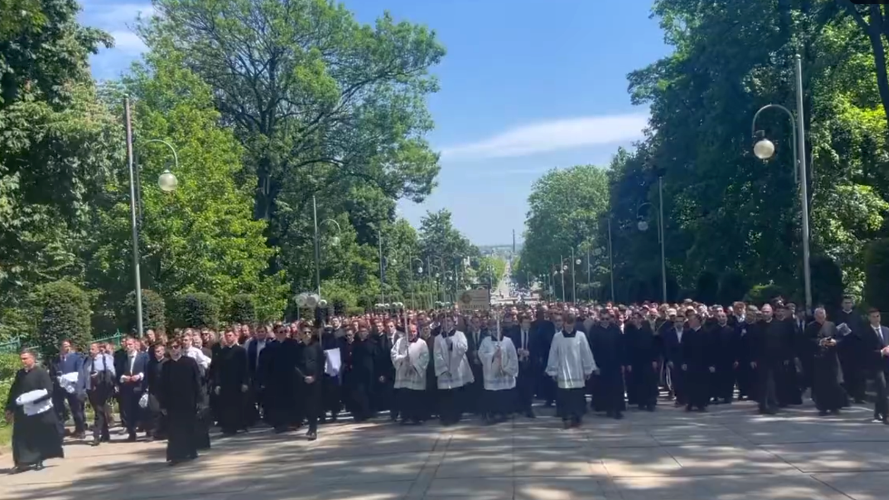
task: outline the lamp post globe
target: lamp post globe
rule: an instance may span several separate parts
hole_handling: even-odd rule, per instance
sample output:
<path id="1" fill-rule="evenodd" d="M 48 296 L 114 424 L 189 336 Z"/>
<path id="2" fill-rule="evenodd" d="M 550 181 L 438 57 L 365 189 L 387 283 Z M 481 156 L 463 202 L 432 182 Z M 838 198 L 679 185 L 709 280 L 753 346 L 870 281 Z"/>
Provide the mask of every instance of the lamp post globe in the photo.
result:
<path id="1" fill-rule="evenodd" d="M 649 229 L 649 225 L 647 221 L 642 220 L 637 223 L 637 226 L 640 231 L 644 232 L 648 230 Z"/>
<path id="2" fill-rule="evenodd" d="M 174 174 L 170 170 L 166 170 L 158 177 L 158 185 L 161 190 L 165 192 L 171 192 L 176 190 L 178 185 L 178 180 Z"/>
<path id="3" fill-rule="evenodd" d="M 424 267 L 420 266 L 417 271 L 419 275 L 423 273 L 423 268 Z"/>
<path id="4" fill-rule="evenodd" d="M 340 242 L 340 238 L 338 236 L 334 236 L 331 240 L 332 245 L 334 246 L 338 246 Z"/>
<path id="5" fill-rule="evenodd" d="M 575 260 L 576 265 L 580 265 L 582 264 L 582 260 L 578 258 L 578 259 Z"/>
<path id="6" fill-rule="evenodd" d="M 775 146 L 773 142 L 767 139 L 762 139 L 754 145 L 753 151 L 755 156 L 761 160 L 765 160 L 770 159 L 774 155 L 775 151 Z"/>

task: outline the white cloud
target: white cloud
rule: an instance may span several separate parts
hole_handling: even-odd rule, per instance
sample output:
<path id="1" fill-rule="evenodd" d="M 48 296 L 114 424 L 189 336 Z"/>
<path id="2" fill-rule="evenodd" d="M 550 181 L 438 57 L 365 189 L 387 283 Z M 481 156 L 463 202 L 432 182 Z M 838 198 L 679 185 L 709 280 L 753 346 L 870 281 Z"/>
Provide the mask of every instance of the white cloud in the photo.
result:
<path id="1" fill-rule="evenodd" d="M 443 148 L 442 157 L 460 159 L 471 159 L 517 157 L 546 152 L 622 142 L 642 137 L 648 118 L 647 114 L 636 113 L 623 115 L 595 116 L 560 119 L 517 127 L 480 141 Z"/>
<path id="2" fill-rule="evenodd" d="M 84 1 L 82 15 L 86 18 L 90 25 L 96 26 L 105 29 L 112 29 L 135 24 L 136 19 L 141 15 L 143 17 L 150 17 L 154 14 L 154 9 L 150 2 L 138 3 L 122 3 L 92 0 L 94 1 Z"/>
<path id="3" fill-rule="evenodd" d="M 115 40 L 114 50 L 122 52 L 131 55 L 137 55 L 143 53 L 146 49 L 145 45 L 138 35 L 130 31 L 120 30 L 122 31 L 115 31 L 111 33 Z"/>

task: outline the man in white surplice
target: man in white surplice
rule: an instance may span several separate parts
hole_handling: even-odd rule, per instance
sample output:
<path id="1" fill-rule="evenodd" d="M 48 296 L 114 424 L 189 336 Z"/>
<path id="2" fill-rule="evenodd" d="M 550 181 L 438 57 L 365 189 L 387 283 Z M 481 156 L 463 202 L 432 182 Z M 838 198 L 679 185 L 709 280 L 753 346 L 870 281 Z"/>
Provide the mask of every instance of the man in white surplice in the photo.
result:
<path id="1" fill-rule="evenodd" d="M 428 347 L 425 341 L 419 339 L 416 324 L 409 324 L 408 335 L 398 337 L 390 353 L 396 372 L 394 384 L 396 403 L 402 424 L 411 424 L 416 425 L 421 423 L 426 386 L 426 376 L 429 359 Z"/>
<path id="2" fill-rule="evenodd" d="M 440 418 L 443 425 L 450 425 L 458 423 L 462 416 L 462 398 L 465 386 L 472 383 L 474 379 L 471 368 L 467 360 L 466 353 L 468 349 L 467 339 L 463 332 L 456 330 L 454 319 L 447 315 L 443 321 L 441 334 L 435 338 L 433 357 L 435 373 L 437 378 L 440 414 Z"/>
<path id="3" fill-rule="evenodd" d="M 482 364 L 484 376 L 484 406 L 485 416 L 488 423 L 494 424 L 508 420 L 509 416 L 515 409 L 515 395 L 516 379 L 519 370 L 518 359 L 516 349 L 511 339 L 503 335 L 496 319 L 492 318 L 487 321 L 490 335 L 485 337 L 480 346 L 478 354 Z"/>
<path id="4" fill-rule="evenodd" d="M 562 418 L 565 429 L 579 426 L 585 410 L 585 388 L 586 380 L 598 370 L 587 339 L 584 333 L 575 329 L 575 318 L 571 316 L 564 318 L 562 314 L 556 313 L 553 318 L 556 331 L 549 353 L 546 373 L 557 381 L 557 412 Z"/>

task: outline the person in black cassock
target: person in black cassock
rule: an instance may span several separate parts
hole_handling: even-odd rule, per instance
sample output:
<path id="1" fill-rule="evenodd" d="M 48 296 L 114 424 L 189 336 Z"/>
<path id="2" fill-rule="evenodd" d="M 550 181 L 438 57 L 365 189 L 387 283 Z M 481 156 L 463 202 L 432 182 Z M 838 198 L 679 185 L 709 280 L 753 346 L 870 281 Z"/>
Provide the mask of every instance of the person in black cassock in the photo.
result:
<path id="1" fill-rule="evenodd" d="M 841 385 L 842 381 L 842 373 L 837 353 L 838 345 L 845 340 L 839 335 L 835 324 L 826 320 L 826 311 L 822 308 L 816 308 L 814 314 L 815 320 L 807 325 L 805 329 L 805 344 L 804 349 L 806 353 L 811 353 L 812 359 L 809 364 L 811 371 L 810 381 L 812 392 L 812 396 L 819 411 L 822 416 L 832 412 L 839 412 L 841 408 L 848 404 L 847 394 Z"/>
<path id="2" fill-rule="evenodd" d="M 709 333 L 714 346 L 712 354 L 716 367 L 716 372 L 713 377 L 711 393 L 715 403 L 731 404 L 734 398 L 735 374 L 740 362 L 740 343 L 737 329 L 728 324 L 728 317 L 724 310 L 720 309 L 716 314 L 716 322 Z"/>
<path id="3" fill-rule="evenodd" d="M 623 375 L 625 366 L 629 364 L 624 358 L 626 352 L 623 335 L 618 326 L 612 320 L 611 313 L 603 312 L 600 317 L 600 324 L 591 328 L 589 344 L 599 372 L 595 379 L 594 404 L 594 411 L 605 411 L 607 416 L 622 420 L 622 414 L 626 407 L 624 397 L 625 391 Z"/>
<path id="4" fill-rule="evenodd" d="M 341 392 L 342 379 L 340 373 L 333 375 L 324 372 L 322 379 L 323 406 L 320 418 L 321 423 L 327 423 L 326 414 L 330 411 L 330 421 L 334 423 L 337 422 L 339 413 L 342 409 Z M 329 350 L 340 349 L 340 343 L 337 336 L 337 328 L 330 326 L 321 329 L 321 344 L 322 348 L 325 352 L 325 359 Z M 340 360 L 342 364 L 342 352 L 340 352 Z M 339 369 L 342 371 L 342 365 Z"/>
<path id="5" fill-rule="evenodd" d="M 12 441 L 14 468 L 13 473 L 23 472 L 30 469 L 38 470 L 42 469 L 44 460 L 52 458 L 63 458 L 62 438 L 57 431 L 57 417 L 52 405 L 53 384 L 46 370 L 36 365 L 36 355 L 31 350 L 25 350 L 19 355 L 23 366 L 16 374 L 5 405 L 5 416 L 8 421 L 13 420 L 13 430 Z"/>
<path id="6" fill-rule="evenodd" d="M 197 436 L 198 416 L 204 397 L 201 371 L 195 360 L 182 354 L 182 341 L 175 339 L 170 344 L 170 359 L 164 363 L 161 373 L 160 389 L 158 395 L 161 411 L 166 415 L 167 437 L 166 459 L 172 465 L 197 458 L 199 445 L 209 441 L 209 436 Z"/>
<path id="7" fill-rule="evenodd" d="M 372 417 L 373 410 L 371 403 L 372 392 L 376 376 L 375 362 L 378 358 L 377 353 L 378 346 L 370 336 L 369 326 L 363 321 L 358 326 L 358 338 L 354 338 L 347 346 L 345 350 L 349 353 L 348 358 L 348 364 L 345 368 L 344 379 L 344 385 L 348 393 L 348 398 L 352 407 L 351 411 L 356 422 L 362 422 Z"/>
<path id="8" fill-rule="evenodd" d="M 223 339 L 224 344 L 213 361 L 214 371 L 214 393 L 218 396 L 219 414 L 219 424 L 224 435 L 234 435 L 240 430 L 246 430 L 246 407 L 245 398 L 248 387 L 248 363 L 246 350 L 237 344 L 238 336 L 234 330 L 228 329 L 225 333 Z"/>
<path id="9" fill-rule="evenodd" d="M 545 369 L 548 363 L 548 357 L 553 339 L 556 333 L 556 329 L 553 322 L 545 318 L 546 310 L 542 307 L 538 307 L 535 313 L 535 319 L 531 325 L 531 333 L 537 348 L 535 363 L 539 370 L 539 377 L 537 387 L 537 396 L 545 401 L 545 407 L 551 407 L 556 397 L 556 383 L 545 373 Z"/>
<path id="10" fill-rule="evenodd" d="M 710 398 L 710 387 L 711 375 L 715 373 L 715 363 L 712 348 L 713 344 L 712 339 L 702 327 L 700 317 L 697 312 L 690 310 L 686 315 L 689 327 L 682 342 L 683 354 L 683 363 L 680 367 L 686 377 L 687 401 L 686 408 L 688 412 L 696 409 L 701 412 L 706 411 Z"/>
<path id="11" fill-rule="evenodd" d="M 288 328 L 282 325 L 275 327 L 275 340 L 269 343 L 260 355 L 259 368 L 261 389 L 263 393 L 269 424 L 273 426 L 276 433 L 284 433 L 292 426 L 296 427 L 299 423 L 296 402 L 297 393 L 296 376 L 296 360 L 300 347 L 296 341 L 288 337 Z"/>
<path id="12" fill-rule="evenodd" d="M 517 379 L 517 387 L 516 410 L 529 418 L 536 418 L 532 408 L 535 383 L 539 369 L 536 365 L 539 361 L 538 346 L 532 343 L 531 318 L 527 315 L 521 315 L 518 327 L 514 329 L 511 334 L 512 341 L 516 348 L 519 364 L 519 375 Z"/>
<path id="13" fill-rule="evenodd" d="M 390 410 L 390 420 L 395 421 L 398 416 L 397 409 L 394 403 L 394 385 L 395 369 L 390 356 L 391 350 L 397 339 L 398 333 L 394 319 L 388 319 L 385 324 L 385 331 L 380 331 L 375 340 L 377 344 L 376 357 L 374 364 L 375 368 L 374 407 L 376 411 Z"/>
<path id="14" fill-rule="evenodd" d="M 657 403 L 658 391 L 658 367 L 659 351 L 653 331 L 649 322 L 644 320 L 640 312 L 634 312 L 631 317 L 631 322 L 625 326 L 624 333 L 626 352 L 626 358 L 628 363 L 627 370 L 631 376 L 629 379 L 633 385 L 638 407 L 653 412 Z"/>
<path id="15" fill-rule="evenodd" d="M 325 361 L 325 355 L 317 335 L 309 325 L 305 325 L 301 329 L 303 343 L 296 358 L 296 364 L 295 368 L 297 376 L 298 397 L 303 406 L 301 410 L 308 423 L 308 429 L 307 436 L 310 441 L 317 439 L 317 426 L 319 417 L 323 410 L 322 379 Z"/>

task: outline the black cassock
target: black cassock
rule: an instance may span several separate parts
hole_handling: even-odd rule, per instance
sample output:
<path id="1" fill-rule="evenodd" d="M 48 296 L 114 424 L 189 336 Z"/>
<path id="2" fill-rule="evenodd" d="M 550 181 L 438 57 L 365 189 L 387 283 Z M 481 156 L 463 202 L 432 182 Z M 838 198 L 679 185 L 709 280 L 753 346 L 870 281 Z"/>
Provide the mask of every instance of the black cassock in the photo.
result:
<path id="1" fill-rule="evenodd" d="M 201 370 L 194 359 L 182 355 L 178 360 L 171 359 L 165 362 L 161 370 L 160 390 L 157 395 L 162 409 L 166 412 L 166 423 L 167 439 L 166 460 L 171 461 L 178 461 L 195 458 L 199 448 L 205 444 L 209 445 L 209 435 L 200 435 L 198 423 L 198 414 L 204 402 L 204 396 Z"/>
<path id="2" fill-rule="evenodd" d="M 779 321 L 783 350 L 785 358 L 782 369 L 776 381 L 777 397 L 780 405 L 784 406 L 789 405 L 798 405 L 802 404 L 800 385 L 800 379 L 795 361 L 798 349 L 800 343 L 797 337 L 795 320 L 789 318 Z"/>
<path id="3" fill-rule="evenodd" d="M 716 371 L 712 378 L 711 396 L 725 402 L 730 402 L 734 399 L 735 373 L 735 363 L 740 363 L 741 358 L 739 354 L 741 350 L 740 341 L 737 329 L 729 325 L 719 325 L 718 323 L 711 326 L 709 333 L 713 343 L 712 355 L 715 365 Z"/>
<path id="4" fill-rule="evenodd" d="M 263 391 L 269 423 L 279 431 L 284 431 L 288 426 L 298 424 L 297 405 L 297 388 L 296 361 L 300 348 L 299 344 L 295 340 L 287 338 L 280 341 L 276 340 L 267 345 L 260 355 L 260 371 L 262 375 Z"/>
<path id="5" fill-rule="evenodd" d="M 658 388 L 659 374 L 653 364 L 659 360 L 659 350 L 657 341 L 649 323 L 645 321 L 638 329 L 634 324 L 630 323 L 625 326 L 624 333 L 625 346 L 627 351 L 626 358 L 632 370 L 628 375 L 628 385 L 632 384 L 633 400 L 640 408 L 652 410 L 656 405 L 658 394 Z"/>
<path id="6" fill-rule="evenodd" d="M 6 410 L 14 413 L 14 420 L 12 441 L 14 465 L 23 467 L 33 465 L 51 458 L 63 458 L 62 439 L 58 432 L 56 414 L 51 407 L 42 413 L 26 417 L 22 406 L 16 405 L 16 399 L 21 395 L 34 391 L 43 389 L 47 391 L 47 395 L 37 402 L 51 399 L 53 391 L 53 384 L 46 370 L 38 366 L 34 366 L 29 372 L 21 368 L 16 374 L 6 402 Z"/>
<path id="7" fill-rule="evenodd" d="M 687 395 L 687 408 L 705 409 L 709 405 L 711 374 L 709 368 L 716 365 L 713 356 L 713 339 L 702 326 L 696 330 L 690 329 L 684 332 L 682 341 L 683 361 L 686 367 L 685 376 Z"/>
<path id="8" fill-rule="evenodd" d="M 394 419 L 397 416 L 394 404 L 394 387 L 395 369 L 391 359 L 390 352 L 394 344 L 395 338 L 389 339 L 388 333 L 382 333 L 373 338 L 377 345 L 375 364 L 374 398 L 373 405 L 375 410 L 379 411 L 390 410 L 391 414 L 390 417 Z M 382 382 L 378 381 L 380 376 L 385 377 Z"/>
<path id="9" fill-rule="evenodd" d="M 341 378 L 339 374 L 335 376 L 324 373 L 322 383 L 322 387 L 324 403 L 322 413 L 322 419 L 326 412 L 331 412 L 331 417 L 335 422 L 339 413 L 342 409 L 341 400 Z M 340 348 L 340 343 L 335 332 L 331 329 L 325 329 L 322 334 L 322 339 L 321 344 L 326 356 L 326 351 Z M 340 350 L 341 363 L 343 353 Z M 340 369 L 342 372 L 342 365 Z"/>
<path id="10" fill-rule="evenodd" d="M 213 361 L 214 369 L 214 388 L 219 388 L 218 401 L 218 411 L 219 425 L 224 433 L 233 433 L 246 428 L 246 408 L 245 399 L 246 393 L 243 389 L 248 383 L 247 360 L 247 354 L 245 349 L 238 345 L 222 347 Z"/>
<path id="11" fill-rule="evenodd" d="M 344 382 L 354 419 L 358 422 L 366 420 L 372 416 L 371 396 L 375 378 L 375 364 L 378 346 L 371 338 L 363 339 L 354 339 L 353 343 L 341 349 L 349 353 L 348 364 L 344 373 Z"/>
<path id="12" fill-rule="evenodd" d="M 626 352 L 623 335 L 618 326 L 611 324 L 606 328 L 600 325 L 592 326 L 590 334 L 590 346 L 599 373 L 595 378 L 593 402 L 595 411 L 606 411 L 609 415 L 618 414 L 625 410 L 623 367 L 627 364 L 624 358 Z"/>
<path id="13" fill-rule="evenodd" d="M 812 396 L 815 401 L 816 407 L 821 411 L 833 411 L 838 410 L 848 405 L 848 397 L 842 385 L 843 381 L 843 376 L 838 355 L 838 348 L 846 338 L 838 338 L 835 325 L 830 322 L 818 323 L 817 321 L 808 324 L 804 333 L 807 345 L 806 352 L 813 352 L 811 365 L 812 375 Z M 837 341 L 837 346 L 824 346 L 821 342 L 827 339 L 833 339 Z"/>
<path id="14" fill-rule="evenodd" d="M 323 412 L 323 400 L 322 379 L 325 361 L 325 355 L 320 343 L 315 338 L 308 344 L 301 345 L 296 357 L 297 391 L 299 400 L 302 405 L 300 409 L 301 416 L 308 420 L 310 432 L 315 430 L 318 418 Z M 304 378 L 310 376 L 314 378 L 313 383 L 307 383 Z"/>

